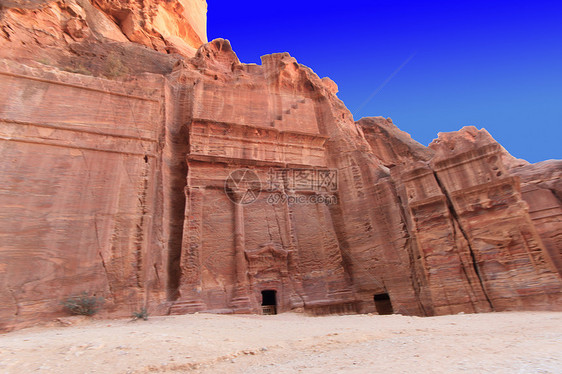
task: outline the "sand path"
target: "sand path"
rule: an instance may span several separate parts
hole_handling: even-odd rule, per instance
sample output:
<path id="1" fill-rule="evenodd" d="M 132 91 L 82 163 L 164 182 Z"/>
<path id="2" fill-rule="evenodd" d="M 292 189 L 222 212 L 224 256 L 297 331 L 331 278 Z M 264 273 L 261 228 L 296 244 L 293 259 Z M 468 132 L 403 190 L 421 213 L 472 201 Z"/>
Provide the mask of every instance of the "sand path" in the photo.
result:
<path id="1" fill-rule="evenodd" d="M 0 373 L 146 373 L 150 372 L 193 373 L 460 373 L 562 373 L 562 313 L 548 312 L 517 312 L 448 316 L 425 318 L 395 315 L 389 316 L 361 315 L 313 317 L 289 313 L 274 316 L 197 314 L 181 316 L 151 317 L 148 321 L 106 320 L 86 320 L 69 327 L 37 327 L 0 335 Z"/>

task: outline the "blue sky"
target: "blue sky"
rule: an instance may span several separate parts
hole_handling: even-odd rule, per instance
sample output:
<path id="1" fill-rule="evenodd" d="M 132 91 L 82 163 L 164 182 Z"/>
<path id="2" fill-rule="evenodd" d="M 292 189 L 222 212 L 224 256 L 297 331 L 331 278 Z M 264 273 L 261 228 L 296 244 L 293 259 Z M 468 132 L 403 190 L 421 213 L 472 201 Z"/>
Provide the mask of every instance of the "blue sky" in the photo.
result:
<path id="1" fill-rule="evenodd" d="M 562 4 L 552 1 L 437 1 L 425 2 L 362 0 L 333 2 L 312 0 L 274 2 L 250 0 L 240 2 L 208 0 L 208 40 L 221 37 L 229 39 L 241 62 L 260 63 L 260 56 L 276 52 L 288 52 L 301 63 L 310 67 L 321 77 L 328 76 L 339 85 L 339 96 L 357 119 L 367 116 L 390 116 L 398 126 L 426 146 L 441 131 L 455 131 L 466 125 L 484 127 L 513 155 L 533 162 L 562 157 Z M 365 101 L 406 61 L 405 65 L 364 105 Z"/>

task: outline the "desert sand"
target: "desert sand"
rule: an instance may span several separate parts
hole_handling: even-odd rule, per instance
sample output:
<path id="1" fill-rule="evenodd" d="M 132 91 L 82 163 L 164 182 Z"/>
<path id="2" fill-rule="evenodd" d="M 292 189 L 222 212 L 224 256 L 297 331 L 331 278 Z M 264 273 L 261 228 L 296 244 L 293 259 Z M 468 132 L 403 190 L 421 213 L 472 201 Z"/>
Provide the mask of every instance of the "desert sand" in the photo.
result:
<path id="1" fill-rule="evenodd" d="M 178 316 L 150 317 L 148 321 L 108 320 L 77 318 L 63 319 L 69 326 L 35 327 L 0 335 L 0 373 L 146 373 L 151 372 L 192 373 L 489 373 L 562 373 L 562 312 L 515 312 L 508 313 L 467 314 L 433 317 L 358 315 L 315 317 L 291 313 L 270 316 L 252 315 L 221 315 L 201 314 Z"/>

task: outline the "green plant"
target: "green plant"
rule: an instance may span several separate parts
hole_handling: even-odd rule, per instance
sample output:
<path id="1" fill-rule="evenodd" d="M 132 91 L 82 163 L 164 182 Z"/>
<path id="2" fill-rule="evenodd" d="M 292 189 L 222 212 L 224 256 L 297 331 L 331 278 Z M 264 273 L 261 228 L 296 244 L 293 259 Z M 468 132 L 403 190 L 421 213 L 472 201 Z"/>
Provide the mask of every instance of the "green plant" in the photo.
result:
<path id="1" fill-rule="evenodd" d="M 129 69 L 123 64 L 120 57 L 116 53 L 112 53 L 108 55 L 108 56 L 105 68 L 105 74 L 104 74 L 107 78 L 114 79 L 120 77 L 129 73 Z"/>
<path id="2" fill-rule="evenodd" d="M 93 73 L 82 65 L 83 64 L 77 64 L 79 65 L 71 66 L 67 66 L 62 68 L 64 71 L 72 73 L 84 75 L 93 76 Z"/>
<path id="3" fill-rule="evenodd" d="M 98 311 L 106 300 L 102 297 L 90 296 L 84 291 L 83 293 L 77 296 L 72 296 L 61 302 L 65 310 L 74 315 L 84 315 L 89 316 L 93 315 L 98 312 Z"/>
<path id="4" fill-rule="evenodd" d="M 49 59 L 42 57 L 44 58 L 40 58 L 36 60 L 38 62 L 44 65 L 52 65 L 51 61 Z"/>
<path id="5" fill-rule="evenodd" d="M 144 307 L 138 311 L 134 312 L 132 316 L 134 321 L 135 320 L 142 319 L 146 321 L 147 320 L 149 315 L 147 309 Z"/>

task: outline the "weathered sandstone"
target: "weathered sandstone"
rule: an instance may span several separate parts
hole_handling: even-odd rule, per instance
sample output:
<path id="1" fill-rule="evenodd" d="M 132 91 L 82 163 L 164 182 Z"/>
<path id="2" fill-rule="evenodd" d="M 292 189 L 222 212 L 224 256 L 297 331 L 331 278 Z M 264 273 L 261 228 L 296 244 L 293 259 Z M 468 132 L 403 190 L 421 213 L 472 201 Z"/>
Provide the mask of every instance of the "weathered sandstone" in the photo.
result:
<path id="1" fill-rule="evenodd" d="M 146 1 L 102 0 L 66 0 L 62 1 L 42 0 L 1 0 L 0 5 L 0 58 L 22 61 L 28 64 L 46 67 L 52 66 L 70 72 L 87 75 L 104 76 L 113 79 L 144 72 L 168 74 L 175 62 L 185 56 L 193 57 L 197 49 L 206 42 L 206 0 Z"/>
<path id="2" fill-rule="evenodd" d="M 560 224 L 562 221 L 562 161 L 558 160 L 549 160 L 535 164 L 517 167 L 510 169 L 511 174 L 521 177 L 521 186 L 522 196 L 529 206 L 529 214 L 541 238 L 546 249 L 557 266 L 559 272 L 562 272 L 562 236 L 560 232 Z"/>
<path id="3" fill-rule="evenodd" d="M 383 312 L 422 315 L 532 309 L 561 309 L 562 165 L 556 160 L 533 165 L 514 159 L 485 131 L 471 127 L 440 135 L 428 148 L 416 142 L 387 119 L 378 117 L 355 120 L 337 96 L 337 85 L 328 78 L 321 78 L 286 53 L 263 56 L 261 65 L 241 63 L 227 40 L 217 39 L 188 54 L 177 43 L 198 47 L 204 40 L 204 2 L 151 3 L 97 2 L 93 4 L 82 1 L 12 3 L 3 9 L 0 70 L 0 259 L 0 328 L 7 329 L 62 316 L 61 300 L 84 291 L 105 297 L 105 314 L 124 317 L 145 306 L 153 314 L 211 311 L 223 313 L 263 313 L 262 301 L 272 296 L 277 312 L 299 310 L 315 314 Z M 24 27 L 32 16 L 51 26 L 50 34 Z M 43 53 L 55 62 L 50 65 L 37 61 Z M 53 48 L 47 52 L 39 48 L 50 43 Z"/>

